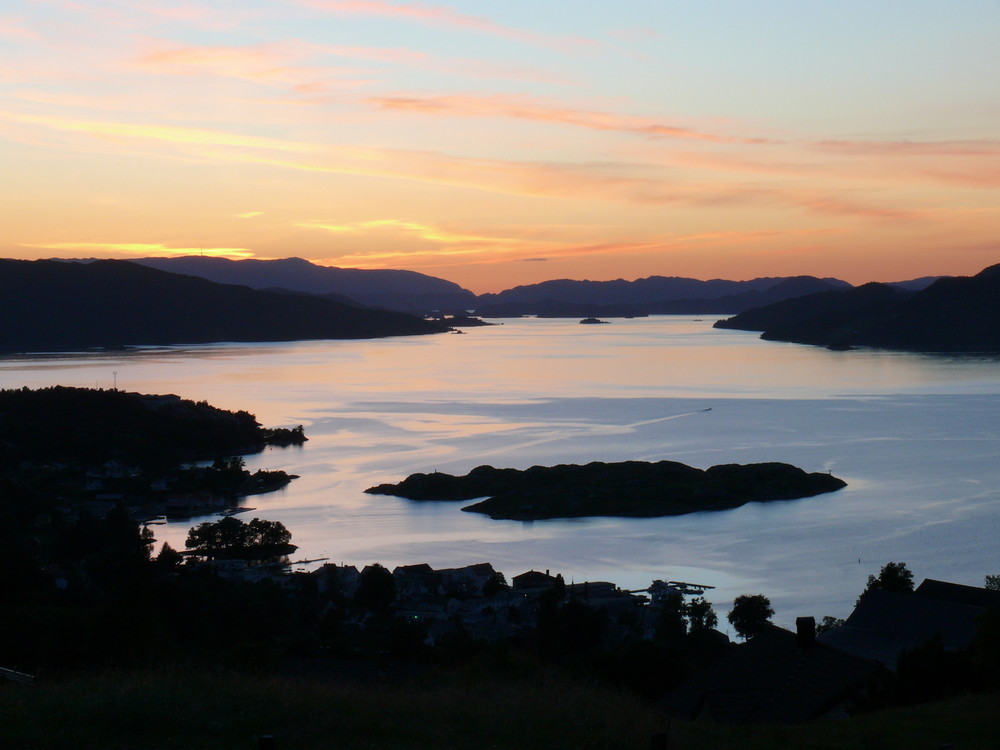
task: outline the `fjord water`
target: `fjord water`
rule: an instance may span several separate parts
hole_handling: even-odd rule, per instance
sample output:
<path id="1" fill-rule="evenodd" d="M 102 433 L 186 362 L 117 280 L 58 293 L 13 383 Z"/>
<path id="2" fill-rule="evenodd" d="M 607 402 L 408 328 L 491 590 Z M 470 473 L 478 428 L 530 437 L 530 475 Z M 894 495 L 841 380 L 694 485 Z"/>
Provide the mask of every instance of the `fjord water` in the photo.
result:
<path id="1" fill-rule="evenodd" d="M 776 607 L 778 624 L 788 625 L 799 615 L 846 617 L 869 575 L 890 560 L 907 562 L 918 581 L 925 577 L 981 586 L 984 574 L 1000 572 L 1000 357 L 926 355 L 865 350 L 834 352 L 819 348 L 760 341 L 754 333 L 714 330 L 711 317 L 657 316 L 589 326 L 566 320 L 519 319 L 465 333 L 362 341 L 327 341 L 158 348 L 127 352 L 22 356 L 0 359 L 0 387 L 95 386 L 180 396 L 253 412 L 266 427 L 304 424 L 309 440 L 302 448 L 272 449 L 246 459 L 249 468 L 283 469 L 301 476 L 283 491 L 247 499 L 254 515 L 283 522 L 292 531 L 299 558 L 323 558 L 360 566 L 377 561 L 388 566 L 424 562 L 440 568 L 489 560 L 509 577 L 533 568 L 563 573 L 567 580 L 611 580 L 626 588 L 641 589 L 658 577 L 716 586 L 708 595 L 722 616 L 739 593 L 765 593 Z M 459 510 L 464 503 L 421 503 L 363 493 L 364 488 L 421 471 L 466 472 L 480 464 L 509 467 L 628 460 L 675 460 L 703 468 L 716 464 L 782 460 L 810 471 L 830 471 L 848 482 L 847 489 L 816 497 L 664 519 L 580 519 L 533 522 L 496 521 Z M 189 522 L 154 527 L 157 538 L 182 549 Z"/>

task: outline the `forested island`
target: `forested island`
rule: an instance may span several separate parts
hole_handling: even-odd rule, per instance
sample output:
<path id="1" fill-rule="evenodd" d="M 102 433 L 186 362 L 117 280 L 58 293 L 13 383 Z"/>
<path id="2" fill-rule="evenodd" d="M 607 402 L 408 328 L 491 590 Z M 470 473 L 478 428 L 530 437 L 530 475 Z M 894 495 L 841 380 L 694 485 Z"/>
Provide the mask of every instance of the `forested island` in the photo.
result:
<path id="1" fill-rule="evenodd" d="M 810 473 L 785 463 L 729 464 L 719 465 L 703 470 L 672 461 L 647 462 L 628 461 L 616 463 L 591 462 L 585 465 L 534 466 L 526 470 L 500 469 L 481 465 L 462 477 L 439 472 L 413 474 L 398 484 L 383 484 L 367 489 L 368 493 L 398 496 L 413 500 L 465 501 L 484 497 L 489 498 L 462 509 L 471 512 L 483 513 L 495 519 L 532 520 L 596 516 L 649 517 L 670 516 L 703 511 L 732 509 L 748 503 L 802 498 L 837 490 L 847 485 L 843 480 L 826 473 Z"/>

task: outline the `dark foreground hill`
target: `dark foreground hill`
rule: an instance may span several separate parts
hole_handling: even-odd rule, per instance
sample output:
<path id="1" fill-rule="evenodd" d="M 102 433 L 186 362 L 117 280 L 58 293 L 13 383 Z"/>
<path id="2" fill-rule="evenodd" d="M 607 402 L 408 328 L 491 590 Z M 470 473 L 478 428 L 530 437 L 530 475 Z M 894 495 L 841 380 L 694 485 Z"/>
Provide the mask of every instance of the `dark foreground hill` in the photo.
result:
<path id="1" fill-rule="evenodd" d="M 390 748 L 480 750 L 486 737 L 495 750 L 550 750 L 554 748 L 645 750 L 651 747 L 829 750 L 872 747 L 995 749 L 1000 723 L 996 694 L 958 697 L 944 702 L 894 709 L 844 720 L 783 725 L 727 725 L 707 721 L 667 723 L 661 709 L 622 690 L 609 688 L 594 681 L 516 663 L 505 666 L 432 675 L 433 679 L 351 681 L 271 677 L 253 673 L 204 669 L 91 673 L 43 681 L 31 686 L 7 685 L 0 703 L 0 718 L 8 747 L 96 750 L 118 747 L 151 749 L 236 750 L 264 747 L 268 736 L 273 747 L 306 750 Z"/>
<path id="2" fill-rule="evenodd" d="M 54 351 L 134 345 L 190 344 L 223 341 L 278 341 L 308 339 L 352 339 L 442 332 L 447 326 L 401 313 L 362 309 L 319 298 L 259 291 L 151 269 L 130 262 L 104 260 L 87 264 L 52 261 L 0 260 L 0 351 Z"/>
<path id="3" fill-rule="evenodd" d="M 913 351 L 940 352 L 1000 352 L 1000 264 L 985 269 L 975 276 L 942 278 L 920 291 L 911 292 L 881 284 L 870 284 L 850 290 L 818 293 L 751 310 L 715 324 L 716 328 L 761 331 L 764 339 L 828 346 L 834 348 L 866 346 Z"/>
<path id="4" fill-rule="evenodd" d="M 846 482 L 825 473 L 809 473 L 785 463 L 732 464 L 713 466 L 705 471 L 673 461 L 647 462 L 627 461 L 618 463 L 593 462 L 583 465 L 534 466 L 524 471 L 481 466 L 460 477 L 438 472 L 412 474 L 399 484 L 385 484 L 370 488 L 365 492 L 398 496 L 416 500 L 467 500 L 484 497 L 488 499 L 462 509 L 486 514 L 495 519 L 530 520 L 596 516 L 655 517 L 734 508 L 750 502 L 803 498 L 843 488 Z"/>

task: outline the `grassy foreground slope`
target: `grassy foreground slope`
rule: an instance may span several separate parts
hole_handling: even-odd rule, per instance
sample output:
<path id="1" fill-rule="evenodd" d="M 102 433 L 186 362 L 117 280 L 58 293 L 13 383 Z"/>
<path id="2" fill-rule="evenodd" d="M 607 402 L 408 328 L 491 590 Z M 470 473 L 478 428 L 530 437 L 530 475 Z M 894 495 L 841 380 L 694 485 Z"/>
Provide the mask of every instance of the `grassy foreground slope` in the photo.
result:
<path id="1" fill-rule="evenodd" d="M 397 685 L 349 684 L 250 677 L 244 674 L 214 672 L 193 674 L 121 673 L 44 682 L 31 686 L 0 685 L 0 719 L 5 747 L 85 750 L 119 748 L 188 748 L 192 750 L 255 750 L 262 735 L 274 735 L 277 750 L 341 750 L 466 749 L 530 750 L 540 748 L 647 750 L 651 736 L 668 730 L 668 723 L 655 708 L 626 693 L 580 683 L 555 674 L 493 677 L 467 672 L 417 684 Z M 1000 695 L 982 695 L 849 719 L 788 726 L 729 726 L 675 722 L 669 728 L 671 748 L 839 750 L 843 748 L 937 748 L 948 745 L 965 750 L 994 750 L 1000 733 Z"/>

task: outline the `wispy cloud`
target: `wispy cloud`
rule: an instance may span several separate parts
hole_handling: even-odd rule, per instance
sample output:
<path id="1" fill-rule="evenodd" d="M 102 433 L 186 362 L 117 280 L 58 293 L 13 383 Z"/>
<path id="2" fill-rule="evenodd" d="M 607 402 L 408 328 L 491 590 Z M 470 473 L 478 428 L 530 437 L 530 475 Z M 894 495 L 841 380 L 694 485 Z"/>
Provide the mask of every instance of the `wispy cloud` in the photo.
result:
<path id="1" fill-rule="evenodd" d="M 79 132 L 106 139 L 126 139 L 203 146 L 228 146 L 244 148 L 299 152 L 311 151 L 317 147 L 293 141 L 208 129 L 154 124 L 76 120 L 49 116 L 0 111 L 0 120 L 43 126 L 57 131 Z"/>
<path id="2" fill-rule="evenodd" d="M 730 249 L 744 245 L 758 245 L 784 238 L 827 234 L 834 230 L 823 228 L 780 230 L 742 230 L 706 232 L 681 235 L 659 235 L 640 239 L 615 239 L 604 242 L 568 244 L 558 240 L 540 240 L 531 236 L 518 237 L 500 236 L 487 232 L 460 232 L 393 219 L 385 219 L 347 225 L 327 224 L 320 222 L 300 222 L 298 226 L 359 235 L 376 234 L 384 230 L 399 230 L 430 241 L 436 246 L 429 247 L 425 245 L 400 248 L 397 242 L 392 250 L 376 249 L 365 252 L 351 252 L 324 259 L 327 263 L 343 267 L 390 267 L 402 264 L 408 267 L 445 268 L 452 266 L 491 265 L 512 262 L 544 262 L 587 257 L 614 257 L 622 255 L 654 255 L 666 251 L 696 247 L 725 247 Z"/>
<path id="3" fill-rule="evenodd" d="M 729 136 L 701 131 L 648 118 L 636 117 L 609 112 L 569 108 L 550 105 L 523 97 L 501 96 L 448 95 L 444 96 L 397 96 L 369 97 L 366 101 L 371 105 L 384 110 L 413 112 L 423 114 L 454 117 L 499 117 L 576 126 L 601 131 L 619 131 L 655 137 L 674 138 L 722 143 L 754 144 L 771 143 L 767 139 Z"/>
<path id="4" fill-rule="evenodd" d="M 964 156 L 975 157 L 1000 155 L 1000 139 L 981 139 L 979 140 L 947 141 L 900 141 L 829 140 L 816 142 L 815 147 L 832 152 L 866 156 L 879 155 L 926 156 Z"/>
<path id="5" fill-rule="evenodd" d="M 670 178 L 664 169 L 629 163 L 581 163 L 523 162 L 455 156 L 432 151 L 350 147 L 250 135 L 220 130 L 165 125 L 81 120 L 0 111 L 0 119 L 66 133 L 86 135 L 111 144 L 125 143 L 152 148 L 149 154 L 175 159 L 181 156 L 210 162 L 257 164 L 298 171 L 398 179 L 522 196 L 621 202 L 637 205 L 685 205 L 705 208 L 781 206 L 819 214 L 847 216 L 878 221 L 898 221 L 919 218 L 919 209 L 903 209 L 874 197 L 858 197 L 858 193 L 803 186 L 747 185 L 730 182 L 696 182 Z M 162 153 L 154 149 L 167 144 L 173 149 Z M 37 138 L 37 128 L 31 128 L 27 137 Z"/>
<path id="6" fill-rule="evenodd" d="M 20 243 L 20 246 L 49 250 L 51 251 L 89 254 L 93 253 L 102 254 L 113 253 L 136 257 L 143 257 L 153 255 L 181 256 L 196 255 L 203 255 L 241 259 L 256 257 L 256 253 L 248 248 L 173 247 L 159 243 L 106 243 L 84 242 L 55 242 L 53 243 Z"/>
<path id="7" fill-rule="evenodd" d="M 269 44 L 234 46 L 207 46 L 185 45 L 162 41 L 146 43 L 153 48 L 134 58 L 134 65 L 145 72 L 189 76 L 207 76 L 236 79 L 267 85 L 276 85 L 308 92 L 322 91 L 333 86 L 358 86 L 367 82 L 367 74 L 350 68 L 301 64 L 302 59 L 318 48 L 291 44 Z M 382 51 L 387 60 L 394 54 L 403 57 L 399 52 Z M 367 60 L 375 56 L 380 52 L 369 49 Z M 352 48 L 356 56 L 365 53 L 361 48 Z"/>
<path id="8" fill-rule="evenodd" d="M 41 36 L 27 26 L 21 19 L 6 17 L 0 17 L 0 38 L 18 42 L 25 42 L 32 43 L 41 41 Z"/>
<path id="9" fill-rule="evenodd" d="M 569 49 L 598 44 L 595 40 L 578 37 L 559 37 L 528 30 L 505 26 L 485 17 L 467 15 L 445 6 L 432 6 L 414 2 L 402 4 L 386 2 L 379 0 L 299 0 L 300 4 L 311 8 L 341 15 L 366 16 L 404 20 L 427 25 L 481 33 L 539 46 L 562 49 Z"/>
<path id="10" fill-rule="evenodd" d="M 521 244 L 521 240 L 474 234 L 432 225 L 396 219 L 379 219 L 345 224 L 335 224 L 319 221 L 308 221 L 296 222 L 296 226 L 312 229 L 319 229 L 338 234 L 356 234 L 371 230 L 393 230 L 429 241 L 444 244 L 461 244 L 470 245 L 487 244 L 494 245 L 498 243 L 513 244 Z"/>
<path id="11" fill-rule="evenodd" d="M 568 80 L 550 72 L 531 68 L 497 64 L 474 59 L 457 59 L 438 56 L 410 48 L 319 44 L 299 39 L 291 39 L 280 42 L 248 45 L 203 45 L 183 44 L 169 40 L 144 40 L 143 45 L 146 49 L 132 59 L 131 66 L 146 74 L 226 78 L 285 88 L 301 93 L 317 94 L 332 88 L 342 89 L 372 84 L 402 69 L 418 68 L 438 73 L 477 78 L 503 78 L 565 85 Z"/>
<path id="12" fill-rule="evenodd" d="M 118 29 L 133 30 L 158 26 L 175 26 L 216 31 L 231 29 L 265 12 L 254 4 L 225 3 L 221 4 L 182 2 L 159 2 L 155 0 L 118 0 L 98 2 L 88 2 L 84 0 L 31 0 L 35 4 L 58 8 L 62 13 L 86 17 L 103 28 L 113 27 Z"/>

